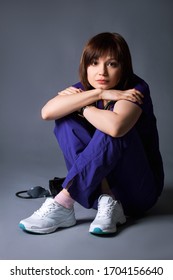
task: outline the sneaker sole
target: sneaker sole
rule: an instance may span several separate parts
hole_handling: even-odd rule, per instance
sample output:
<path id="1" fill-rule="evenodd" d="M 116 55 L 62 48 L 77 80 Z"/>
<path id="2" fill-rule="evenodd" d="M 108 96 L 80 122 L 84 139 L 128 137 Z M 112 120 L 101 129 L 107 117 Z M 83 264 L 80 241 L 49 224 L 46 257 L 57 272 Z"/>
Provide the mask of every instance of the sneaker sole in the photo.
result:
<path id="1" fill-rule="evenodd" d="M 101 228 L 97 227 L 96 227 L 88 232 L 92 233 L 90 234 L 103 235 L 114 233 L 117 231 L 117 227 L 116 229 L 106 230 L 102 230 Z"/>
<path id="2" fill-rule="evenodd" d="M 65 228 L 74 226 L 76 223 L 76 221 L 75 221 L 72 223 L 67 224 L 63 223 L 65 224 L 62 223 L 57 226 L 51 227 L 52 228 L 37 229 L 27 228 L 24 224 L 20 223 L 19 224 L 19 228 L 27 232 L 41 234 L 46 234 L 55 232 L 58 228 Z"/>
<path id="3" fill-rule="evenodd" d="M 117 229 L 117 227 L 115 227 L 111 229 L 107 229 L 105 230 L 101 228 L 96 226 L 96 227 L 91 226 L 89 230 L 89 231 L 91 234 L 102 235 L 114 233 L 116 233 Z M 125 217 L 121 219 L 122 220 L 118 222 L 117 225 L 118 226 L 122 225 L 126 223 L 126 219 Z"/>

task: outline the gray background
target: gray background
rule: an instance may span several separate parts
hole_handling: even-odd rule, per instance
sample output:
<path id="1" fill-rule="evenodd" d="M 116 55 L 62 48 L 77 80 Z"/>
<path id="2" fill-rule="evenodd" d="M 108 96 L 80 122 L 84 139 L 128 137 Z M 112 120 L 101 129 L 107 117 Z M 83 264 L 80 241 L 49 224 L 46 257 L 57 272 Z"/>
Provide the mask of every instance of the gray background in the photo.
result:
<path id="1" fill-rule="evenodd" d="M 114 258 L 131 259 L 150 258 L 169 259 L 173 257 L 172 240 L 173 227 L 172 218 L 173 180 L 172 176 L 173 162 L 173 151 L 172 146 L 173 140 L 172 123 L 173 85 L 172 72 L 173 58 L 172 53 L 173 47 L 172 16 L 173 2 L 168 0 L 108 0 L 104 1 L 92 0 L 59 0 L 0 0 L 0 98 L 0 176 L 0 217 L 1 221 L 0 234 L 0 259 L 15 259 L 30 258 L 43 259 L 64 258 L 105 259 Z M 145 220 L 132 222 L 114 238 L 97 238 L 89 235 L 87 231 L 90 223 L 95 214 L 94 210 L 87 210 L 78 205 L 76 207 L 78 226 L 46 236 L 39 236 L 24 234 L 17 226 L 19 220 L 29 215 L 40 206 L 42 200 L 21 200 L 15 197 L 15 191 L 27 189 L 35 185 L 41 185 L 47 188 L 49 179 L 55 176 L 66 176 L 66 169 L 63 157 L 53 135 L 53 122 L 46 122 L 41 120 L 40 111 L 45 102 L 52 97 L 60 90 L 78 81 L 78 68 L 81 52 L 87 40 L 94 35 L 106 31 L 117 32 L 123 35 L 129 45 L 133 60 L 134 72 L 149 83 L 152 97 L 157 118 L 160 137 L 160 146 L 163 157 L 165 172 L 165 189 L 160 201 Z M 58 243 L 61 238 L 68 238 L 64 244 L 71 246 L 68 255 L 66 247 L 62 242 Z M 55 242 L 60 246 L 60 250 L 55 249 Z M 12 250 L 7 250 L 10 244 Z M 24 249 L 19 251 L 19 246 Z"/>

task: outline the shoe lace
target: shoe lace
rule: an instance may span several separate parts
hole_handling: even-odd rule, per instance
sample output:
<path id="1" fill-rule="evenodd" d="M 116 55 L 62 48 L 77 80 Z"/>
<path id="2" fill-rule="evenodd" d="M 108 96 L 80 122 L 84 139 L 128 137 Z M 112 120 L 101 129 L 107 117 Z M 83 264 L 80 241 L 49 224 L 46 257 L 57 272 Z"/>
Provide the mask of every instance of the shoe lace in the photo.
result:
<path id="1" fill-rule="evenodd" d="M 97 219 L 98 218 L 107 218 L 111 217 L 113 209 L 114 209 L 114 204 L 101 204 L 103 205 L 98 205 Z"/>
<path id="2" fill-rule="evenodd" d="M 54 202 L 52 202 L 48 204 L 48 203 L 49 202 L 45 201 L 40 208 L 36 211 L 33 213 L 41 217 L 42 218 L 46 216 L 46 215 L 50 213 L 55 209 L 57 208 L 57 204 Z"/>

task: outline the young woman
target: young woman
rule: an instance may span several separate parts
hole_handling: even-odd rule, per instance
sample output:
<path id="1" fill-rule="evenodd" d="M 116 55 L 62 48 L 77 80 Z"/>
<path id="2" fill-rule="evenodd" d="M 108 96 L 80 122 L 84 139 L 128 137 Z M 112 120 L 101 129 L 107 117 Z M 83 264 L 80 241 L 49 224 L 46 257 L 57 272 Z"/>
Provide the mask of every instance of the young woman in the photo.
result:
<path id="1" fill-rule="evenodd" d="M 75 200 L 86 208 L 94 208 L 98 210 L 97 214 L 89 229 L 92 234 L 103 234 L 116 232 L 118 224 L 126 223 L 126 216 L 134 215 L 138 216 L 151 208 L 156 202 L 162 191 L 164 182 L 164 176 L 162 160 L 159 149 L 158 133 L 149 88 L 145 81 L 138 77 L 133 72 L 130 52 L 126 42 L 120 34 L 107 32 L 99 34 L 90 39 L 83 51 L 81 58 L 79 71 L 80 77 L 80 82 L 60 92 L 42 108 L 42 118 L 46 120 L 55 120 L 55 128 L 54 132 L 60 147 L 63 153 L 68 172 L 63 185 L 63 190 L 54 198 L 50 198 L 30 217 L 20 222 L 20 228 L 27 231 L 39 233 L 50 233 L 61 227 L 69 227 L 75 225 L 76 221 L 73 207 Z"/>

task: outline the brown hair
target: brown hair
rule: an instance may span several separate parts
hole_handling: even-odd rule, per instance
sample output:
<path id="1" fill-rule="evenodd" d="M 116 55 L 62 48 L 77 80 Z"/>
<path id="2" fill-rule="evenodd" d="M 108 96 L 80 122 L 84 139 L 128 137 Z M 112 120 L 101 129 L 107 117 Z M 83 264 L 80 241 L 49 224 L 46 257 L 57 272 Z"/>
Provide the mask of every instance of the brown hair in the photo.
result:
<path id="1" fill-rule="evenodd" d="M 126 89 L 130 86 L 130 81 L 133 75 L 133 70 L 132 65 L 131 56 L 128 45 L 124 39 L 121 35 L 117 33 L 113 33 L 105 32 L 106 33 L 101 33 L 97 35 L 90 39 L 84 48 L 81 58 L 80 62 L 79 71 L 80 80 L 86 90 L 90 89 L 92 88 L 88 81 L 87 76 L 87 69 L 93 60 L 93 59 L 97 59 L 102 56 L 106 54 L 113 56 L 117 61 L 120 65 L 121 69 L 121 76 L 120 81 L 117 87 L 115 88 Z"/>

